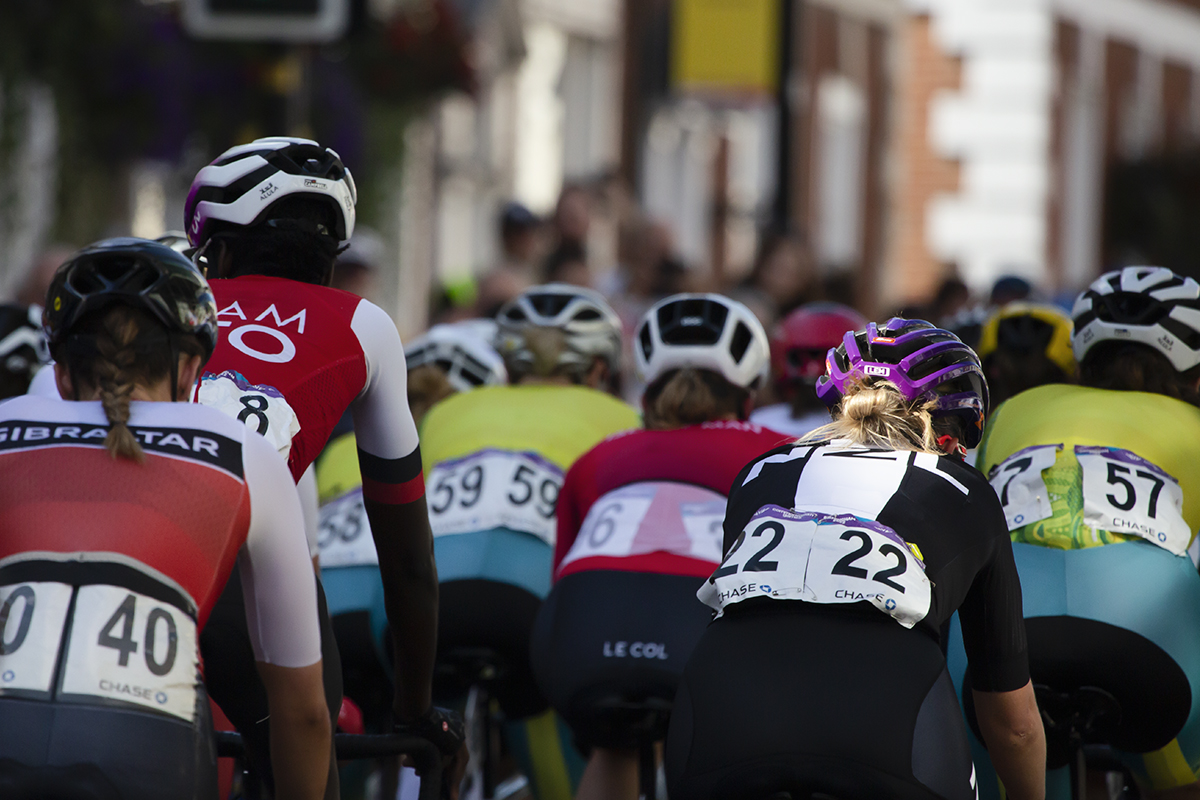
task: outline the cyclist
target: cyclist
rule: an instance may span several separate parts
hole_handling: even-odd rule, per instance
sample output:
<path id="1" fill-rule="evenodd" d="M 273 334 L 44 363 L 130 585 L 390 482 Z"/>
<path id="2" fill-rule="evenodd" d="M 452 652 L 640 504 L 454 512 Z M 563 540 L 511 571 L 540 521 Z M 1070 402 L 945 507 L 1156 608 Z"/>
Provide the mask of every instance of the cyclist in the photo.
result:
<path id="1" fill-rule="evenodd" d="M 382 651 L 386 619 L 376 554 L 364 512 L 354 433 L 349 431 L 331 440 L 316 463 L 321 521 L 319 539 L 323 580 L 344 669 L 346 692 L 366 711 L 368 726 L 378 728 L 375 697 L 380 686 L 390 683 L 384 670 L 388 662 Z M 503 362 L 483 335 L 496 328 L 490 320 L 474 320 L 435 327 L 406 346 L 409 403 L 419 424 L 427 408 L 442 395 L 506 382 Z"/>
<path id="2" fill-rule="evenodd" d="M 1110 739 L 1148 795 L 1195 796 L 1200 793 L 1200 650 L 1193 635 L 1200 620 L 1200 576 L 1185 554 L 1200 525 L 1200 308 L 1200 284 L 1164 268 L 1140 266 L 1105 273 L 1080 294 L 1073 307 L 1073 349 L 1080 366 L 1081 386 L 1046 385 L 1023 392 L 996 410 L 978 460 L 1001 497 L 1022 578 L 1032 677 L 1061 693 L 1089 685 L 1111 693 L 1119 704 L 1121 718 Z"/>
<path id="3" fill-rule="evenodd" d="M 555 508 L 564 473 L 578 457 L 608 435 L 638 426 L 638 416 L 632 408 L 600 390 L 616 372 L 620 348 L 620 321 L 598 293 L 575 286 L 551 284 L 530 288 L 499 310 L 497 348 L 505 362 L 510 386 L 488 386 L 451 396 L 432 408 L 422 424 L 423 454 L 429 478 L 431 520 L 441 582 L 438 659 L 449 667 L 464 650 L 492 652 L 505 676 L 490 686 L 506 718 L 524 722 L 509 728 L 513 750 L 520 750 L 528 739 L 536 762 L 525 771 L 538 798 L 568 798 L 581 763 L 566 764 L 558 754 L 570 748 L 560 744 L 557 723 L 533 679 L 529 662 L 529 636 L 538 608 L 548 591 L 556 527 Z M 440 697 L 466 692 L 466 685 L 448 679 L 438 690 Z"/>
<path id="4" fill-rule="evenodd" d="M 814 389 L 817 380 L 824 372 L 826 352 L 838 345 L 846 332 L 864 329 L 868 321 L 852 308 L 836 303 L 818 302 L 804 305 L 788 314 L 775 328 L 771 341 L 771 365 L 776 393 L 782 402 L 756 409 L 749 418 L 756 424 L 797 437 L 829 422 L 829 410 L 816 395 Z"/>
<path id="5" fill-rule="evenodd" d="M 895 318 L 846 336 L 829 355 L 828 373 L 817 385 L 818 396 L 835 406 L 833 423 L 749 463 L 735 479 L 724 521 L 725 559 L 697 595 L 719 613 L 691 654 L 676 698 L 665 754 L 669 794 L 674 798 L 768 798 L 779 792 L 828 794 L 841 798 L 975 798 L 975 780 L 965 731 L 941 646 L 942 623 L 958 608 L 976 690 L 974 696 L 982 728 L 1011 798 L 1039 798 L 1044 792 L 1045 741 L 1026 662 L 1020 588 L 1000 505 L 983 476 L 960 461 L 965 448 L 978 443 L 987 409 L 987 389 L 976 355 L 956 337 L 923 321 Z"/>
<path id="6" fill-rule="evenodd" d="M 0 405 L 0 755 L 0 796 L 12 797 L 212 798 L 216 791 L 216 763 L 205 687 L 200 679 L 197 636 L 235 562 L 240 560 L 255 662 L 268 695 L 279 797 L 318 798 L 324 788 L 331 734 L 323 696 L 315 584 L 302 540 L 294 534 L 302 513 L 286 465 L 270 444 L 221 413 L 185 402 L 217 340 L 217 309 L 207 283 L 192 264 L 169 248 L 141 239 L 113 239 L 84 248 L 59 269 L 49 290 L 45 319 L 63 400 L 28 395 Z"/>
<path id="7" fill-rule="evenodd" d="M 394 718 L 408 729 L 438 737 L 445 721 L 430 702 L 430 681 L 436 640 L 437 574 L 433 560 L 416 428 L 407 407 L 403 352 L 395 326 L 383 310 L 357 296 L 328 287 L 338 249 L 354 232 L 356 191 L 353 178 L 335 152 L 307 139 L 274 137 L 231 148 L 196 174 L 185 207 L 185 226 L 190 242 L 220 280 L 212 280 L 223 336 L 207 369 L 214 375 L 236 371 L 251 384 L 275 387 L 295 412 L 301 429 L 292 439 L 288 460 L 294 478 L 300 479 L 348 407 L 354 418 L 365 508 L 378 554 L 389 621 L 397 634 Z M 260 690 L 247 676 L 247 654 L 235 581 L 202 636 L 210 691 L 245 738 L 249 761 L 264 765 L 269 745 L 259 722 L 267 715 Z M 333 718 L 339 712 L 342 691 L 335 643 L 321 591 L 327 698 Z M 264 433 L 271 429 L 271 399 L 262 392 L 240 395 L 231 410 Z M 336 794 L 335 770 L 331 767 L 330 793 Z M 443 748 L 457 750 L 457 742 L 441 740 Z"/>
<path id="8" fill-rule="evenodd" d="M 790 438 L 745 421 L 757 390 L 767 378 L 769 345 L 761 324 L 745 305 L 717 294 L 680 294 L 663 299 L 649 310 L 638 325 L 634 347 L 640 378 L 647 387 L 642 399 L 646 428 L 606 439 L 576 461 L 567 474 L 559 496 L 554 566 L 556 582 L 538 616 L 533 639 L 534 668 L 544 693 L 573 730 L 576 741 L 592 750 L 576 799 L 638 797 L 638 746 L 666 735 L 664 715 L 657 730 L 638 731 L 647 699 L 668 710 L 684 662 L 712 616 L 695 598 L 695 592 L 721 559 L 721 521 L 732 479 L 747 462 Z M 612 708 L 613 700 L 632 709 L 624 712 Z"/>
<path id="9" fill-rule="evenodd" d="M 26 393 L 34 377 L 49 360 L 48 346 L 41 328 L 41 307 L 15 304 L 0 304 L 0 400 Z"/>
<path id="10" fill-rule="evenodd" d="M 1074 381 L 1077 369 L 1071 343 L 1072 323 L 1070 317 L 1054 305 L 1014 302 L 993 311 L 983 326 L 977 351 L 987 380 L 994 409 L 1009 398 L 1028 389 L 1050 383 L 1069 383 Z"/>

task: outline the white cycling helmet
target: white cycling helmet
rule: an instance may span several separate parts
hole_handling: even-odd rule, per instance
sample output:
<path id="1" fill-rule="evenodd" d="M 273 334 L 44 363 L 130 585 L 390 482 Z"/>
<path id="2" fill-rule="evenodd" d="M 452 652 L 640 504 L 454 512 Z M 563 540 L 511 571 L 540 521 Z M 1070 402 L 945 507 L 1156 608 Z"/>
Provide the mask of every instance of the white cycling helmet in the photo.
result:
<path id="1" fill-rule="evenodd" d="M 531 287 L 502 307 L 495 318 L 498 326 L 496 346 L 511 374 L 519 377 L 533 370 L 534 356 L 526 341 L 526 332 L 533 328 L 554 328 L 563 331 L 566 345 L 559 357 L 557 366 L 579 377 L 588 371 L 596 358 L 602 359 L 612 371 L 617 368 L 621 345 L 621 324 L 619 318 L 598 292 L 570 284 L 554 283 Z"/>
<path id="2" fill-rule="evenodd" d="M 661 300 L 644 315 L 635 334 L 634 350 L 640 377 L 648 386 L 668 371 L 687 367 L 709 370 L 721 375 L 730 383 L 745 389 L 760 387 L 768 374 L 770 354 L 769 340 L 759 320 L 744 304 L 719 294 L 707 293 L 687 293 L 674 295 Z"/>
<path id="3" fill-rule="evenodd" d="M 332 212 L 333 230 L 324 231 L 339 242 L 347 241 L 353 233 L 355 222 L 356 189 L 352 175 L 336 152 L 308 139 L 288 137 L 267 137 L 229 149 L 196 175 L 185 204 L 185 223 L 188 240 L 195 247 L 203 246 L 222 223 L 229 226 L 248 227 L 263 221 L 269 210 L 283 200 L 300 196 L 327 204 Z"/>
<path id="4" fill-rule="evenodd" d="M 1167 268 L 1148 266 L 1132 266 L 1103 274 L 1079 295 L 1072 310 L 1074 329 L 1072 344 L 1076 360 L 1081 362 L 1093 346 L 1106 341 L 1135 342 L 1152 348 L 1166 357 L 1177 371 L 1182 372 L 1200 364 L 1200 285 L 1194 279 L 1178 275 Z"/>
<path id="5" fill-rule="evenodd" d="M 505 384 L 507 376 L 503 361 L 490 344 L 494 335 L 495 323 L 489 320 L 470 320 L 458 323 L 436 325 L 404 348 L 408 371 L 424 365 L 433 365 L 442 370 L 453 387 L 460 392 L 486 385 Z M 488 326 L 489 330 L 478 323 Z"/>

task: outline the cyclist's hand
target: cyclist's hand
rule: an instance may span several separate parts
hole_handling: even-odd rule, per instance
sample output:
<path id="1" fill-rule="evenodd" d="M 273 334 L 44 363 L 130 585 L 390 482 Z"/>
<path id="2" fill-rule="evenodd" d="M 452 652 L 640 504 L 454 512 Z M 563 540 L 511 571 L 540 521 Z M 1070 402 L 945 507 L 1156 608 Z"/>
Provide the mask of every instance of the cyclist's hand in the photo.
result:
<path id="1" fill-rule="evenodd" d="M 399 723 L 394 726 L 395 732 L 427 739 L 436 745 L 442 756 L 443 771 L 441 792 L 442 796 L 454 800 L 458 797 L 459 787 L 467 765 L 467 749 L 465 743 L 465 725 L 462 716 L 453 711 L 432 706 L 423 716 L 410 723 Z"/>
<path id="2" fill-rule="evenodd" d="M 442 797 L 448 800 L 458 800 L 460 789 L 468 767 L 469 753 L 467 746 L 464 742 L 453 756 L 443 758 L 443 768 L 441 790 Z"/>

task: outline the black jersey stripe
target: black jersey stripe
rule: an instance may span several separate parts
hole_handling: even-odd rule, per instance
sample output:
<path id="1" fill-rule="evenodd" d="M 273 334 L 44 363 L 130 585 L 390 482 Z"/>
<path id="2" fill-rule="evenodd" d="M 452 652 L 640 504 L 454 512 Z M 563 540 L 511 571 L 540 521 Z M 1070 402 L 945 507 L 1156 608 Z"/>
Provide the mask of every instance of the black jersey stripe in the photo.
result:
<path id="1" fill-rule="evenodd" d="M 422 465 L 419 444 L 411 453 L 403 457 L 395 459 L 388 459 L 373 455 L 364 451 L 361 447 L 357 449 L 361 474 L 364 480 L 370 480 L 378 483 L 397 484 L 407 483 L 422 474 Z"/>

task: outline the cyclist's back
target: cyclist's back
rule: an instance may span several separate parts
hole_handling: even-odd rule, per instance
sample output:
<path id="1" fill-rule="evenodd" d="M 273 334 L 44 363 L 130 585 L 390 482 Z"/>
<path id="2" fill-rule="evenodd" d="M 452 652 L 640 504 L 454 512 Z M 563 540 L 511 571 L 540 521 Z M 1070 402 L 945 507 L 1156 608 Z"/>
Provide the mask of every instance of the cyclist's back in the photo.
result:
<path id="1" fill-rule="evenodd" d="M 620 322 L 598 293 L 572 286 L 550 284 L 531 288 L 500 309 L 496 342 L 512 386 L 487 386 L 445 399 L 425 416 L 422 428 L 423 453 L 428 475 L 430 517 L 440 581 L 438 654 L 450 678 L 437 690 L 444 697 L 464 691 L 473 679 L 452 665 L 471 654 L 488 653 L 501 677 L 488 686 L 508 720 L 523 722 L 508 729 L 512 735 L 542 739 L 542 748 L 531 747 L 534 764 L 526 767 L 537 798 L 570 797 L 574 757 L 567 758 L 567 747 L 534 681 L 529 660 L 529 639 L 535 616 L 549 588 L 556 523 L 555 511 L 564 473 L 579 456 L 607 436 L 638 425 L 635 410 L 600 390 L 615 373 L 620 350 Z M 510 738 L 514 750 L 523 749 Z"/>
<path id="2" fill-rule="evenodd" d="M 767 798 L 778 792 L 829 794 L 841 798 L 973 798 L 975 788 L 971 757 L 941 646 L 941 626 L 960 607 L 971 668 L 978 675 L 977 702 L 992 747 L 1004 753 L 1010 797 L 1039 797 L 1045 749 L 1027 669 L 1017 576 L 999 505 L 983 477 L 960 461 L 964 447 L 977 444 L 987 404 L 986 386 L 975 354 L 950 334 L 921 321 L 895 319 L 846 336 L 830 357 L 830 373 L 817 387 L 822 397 L 837 403 L 834 424 L 751 462 L 735 479 L 724 521 L 725 559 L 697 595 L 719 614 L 701 638 L 685 670 L 675 704 L 665 755 L 670 795 L 693 798 Z"/>
<path id="3" fill-rule="evenodd" d="M 489 577 L 517 584 L 542 597 L 549 589 L 549 559 L 554 539 L 557 496 L 563 473 L 585 452 L 604 438 L 637 425 L 639 417 L 632 408 L 608 394 L 587 387 L 558 385 L 487 386 L 446 399 L 431 410 L 423 423 L 423 457 L 430 477 L 429 504 L 438 555 L 439 578 L 443 583 L 461 577 Z M 467 473 L 481 465 L 485 481 L 492 475 L 489 468 L 504 469 L 505 490 L 497 495 L 499 506 L 476 509 L 470 501 L 474 492 L 463 487 L 474 483 Z M 506 546 L 497 551 L 478 549 L 477 542 L 456 539 L 449 534 L 483 531 L 501 529 L 533 536 L 502 536 Z M 533 561 L 527 560 L 529 552 L 543 553 Z"/>
<path id="4" fill-rule="evenodd" d="M 1120 751 L 1144 789 L 1158 791 L 1196 785 L 1200 751 L 1200 649 L 1193 632 L 1200 623 L 1200 578 L 1186 553 L 1200 525 L 1200 413 L 1196 388 L 1200 375 L 1200 354 L 1194 346 L 1200 285 L 1158 267 L 1129 267 L 1100 276 L 1075 302 L 1073 344 L 1084 386 L 1042 386 L 1014 396 L 996 411 L 978 460 L 1003 503 L 1022 579 L 1032 678 L 1057 693 L 1071 693 L 1084 686 L 1099 688 L 1115 697 L 1121 719 L 1110 721 L 1107 742 Z"/>
<path id="5" fill-rule="evenodd" d="M 236 559 L 242 561 L 248 612 L 257 620 L 250 640 L 261 674 L 269 675 L 274 727 L 295 725 L 277 751 L 290 795 L 316 797 L 323 782 L 329 737 L 322 710 L 315 591 L 306 549 L 294 529 L 301 521 L 300 503 L 285 465 L 271 444 L 222 413 L 185 402 L 216 337 L 216 309 L 206 283 L 190 263 L 165 247 L 137 240 L 114 240 L 83 250 L 56 275 L 47 325 L 58 361 L 58 386 L 83 403 L 29 396 L 0 403 L 0 629 L 0 794 L 6 797 L 77 796 L 140 798 L 213 796 L 216 775 L 207 697 L 200 679 L 197 632 L 205 623 Z"/>

